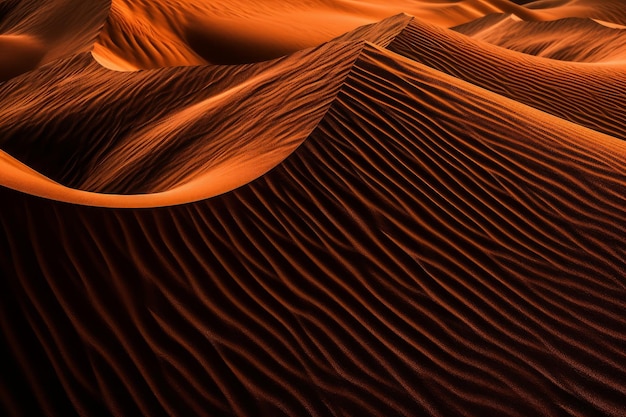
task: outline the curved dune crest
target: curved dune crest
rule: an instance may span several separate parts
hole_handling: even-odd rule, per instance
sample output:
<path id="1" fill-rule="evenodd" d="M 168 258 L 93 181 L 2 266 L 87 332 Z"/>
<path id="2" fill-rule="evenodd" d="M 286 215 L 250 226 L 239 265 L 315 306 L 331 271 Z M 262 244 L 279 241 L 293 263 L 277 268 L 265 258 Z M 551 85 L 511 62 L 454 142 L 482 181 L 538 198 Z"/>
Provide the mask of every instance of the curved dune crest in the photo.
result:
<path id="1" fill-rule="evenodd" d="M 260 65 L 236 67 L 202 67 L 176 68 L 133 73 L 114 72 L 101 67 L 87 54 L 42 69 L 36 73 L 37 84 L 23 88 L 19 79 L 0 87 L 0 93 L 5 97 L 0 115 L 4 120 L 0 144 L 5 151 L 55 181 L 72 188 L 103 193 L 125 194 L 156 193 L 170 190 L 211 172 L 231 172 L 227 186 L 210 185 L 203 197 L 226 191 L 235 184 L 244 184 L 277 164 L 303 141 L 325 112 L 362 45 L 358 42 L 332 44 L 295 54 L 287 58 Z M 245 119 L 240 116 L 252 108 L 262 119 Z M 55 117 L 51 119 L 45 109 L 57 108 Z M 157 111 L 147 111 L 155 102 L 159 104 Z M 66 83 L 66 75 L 73 72 L 73 79 Z M 93 91 L 106 91 L 95 96 Z M 77 110 L 75 102 L 83 102 Z M 49 149 L 43 155 L 40 149 Z"/>
<path id="2" fill-rule="evenodd" d="M 9 365 L 22 377 L 4 389 L 6 399 L 20 389 L 36 393 L 33 401 L 11 405 L 10 411 L 95 414 L 107 410 L 124 415 L 326 415 L 340 412 L 355 415 L 487 415 L 496 413 L 513 416 L 568 413 L 618 415 L 626 398 L 625 340 L 626 294 L 624 284 L 626 183 L 623 171 L 625 142 L 546 117 L 551 131 L 538 118 L 542 114 L 370 44 L 364 47 L 330 109 L 305 143 L 273 171 L 232 192 L 193 204 L 150 210 L 114 210 L 59 203 L 0 188 L 3 207 L 0 267 L 6 277 L 0 295 L 4 332 L 13 360 Z"/>
<path id="3" fill-rule="evenodd" d="M 80 179 L 79 189 L 69 188 L 42 175 L 3 152 L 0 164 L 5 167 L 0 183 L 4 186 L 43 197 L 78 204 L 108 207 L 156 207 L 192 202 L 224 193 L 250 182 L 277 165 L 308 137 L 319 122 L 313 115 L 315 110 L 322 116 L 337 100 L 336 95 L 345 95 L 345 86 L 342 80 L 353 75 L 352 62 L 361 56 L 361 43 L 340 43 L 297 55 L 298 63 L 308 56 L 318 65 L 307 69 L 315 74 L 323 74 L 327 90 L 323 90 L 324 100 L 316 103 L 309 98 L 296 105 L 296 114 L 288 108 L 283 110 L 289 117 L 290 122 L 280 121 L 280 113 L 268 117 L 260 127 L 265 137 L 253 137 L 254 126 L 238 125 L 234 131 L 224 130 L 218 125 L 212 126 L 202 123 L 213 110 L 224 111 L 233 100 L 245 108 L 249 105 L 241 94 L 247 90 L 255 91 L 254 99 L 267 102 L 259 87 L 269 80 L 279 79 L 280 69 L 287 69 L 287 78 L 291 69 L 289 60 L 277 62 L 267 68 L 255 68 L 254 75 L 205 99 L 175 112 L 168 113 L 161 119 L 105 148 L 95 149 L 90 153 L 98 155 L 97 162 L 83 164 L 95 166 Z M 356 32 L 386 44 L 391 43 L 413 19 L 407 16 L 398 16 L 390 19 L 383 25 L 388 31 L 375 26 L 364 27 Z M 514 109 L 519 114 L 531 113 L 539 126 L 550 123 L 552 132 L 560 125 L 564 129 L 572 129 L 566 122 L 501 97 L 482 93 L 487 99 L 504 107 Z M 606 146 L 616 139 L 577 126 L 576 137 L 585 137 L 585 146 Z M 307 72 L 297 71 L 293 75 L 300 85 L 294 92 L 296 96 L 307 89 Z M 460 83 L 457 88 L 469 95 L 475 87 L 469 84 Z M 255 104 L 256 111 L 269 113 L 277 111 L 272 105 L 267 111 Z M 179 146 L 184 136 L 193 139 L 180 150 Z M 31 143 L 14 142 L 14 146 L 34 147 Z M 252 141 L 241 141 L 240 133 L 246 133 Z M 151 169 L 151 162 L 158 159 L 161 164 Z M 271 131 L 272 126 L 279 126 L 285 130 Z M 329 58 L 326 64 L 319 60 L 320 56 Z M 208 133 L 220 132 L 212 140 Z M 398 56 L 394 65 L 406 58 Z M 300 126 L 293 121 L 299 118 L 303 122 Z M 277 102 L 293 101 L 295 96 Z M 232 123 L 227 119 L 220 122 L 227 125 Z M 167 157 L 171 158 L 173 164 L 167 165 Z M 318 83 L 319 79 L 314 77 L 311 83 Z M 291 129 L 284 129 L 285 124 L 291 125 Z M 40 162 L 51 163 L 49 158 Z M 272 98 L 277 98 L 272 88 Z M 233 114 L 242 113 L 232 109 Z"/>
<path id="4" fill-rule="evenodd" d="M 621 121 L 626 119 L 626 67 L 621 64 L 590 65 L 586 63 L 568 62 L 541 58 L 502 48 L 414 19 L 388 47 L 392 51 L 458 78 L 561 118 L 603 133 L 626 140 L 626 125 Z"/>
<path id="5" fill-rule="evenodd" d="M 183 184 L 164 191 L 144 194 L 107 194 L 85 191 L 64 186 L 42 175 L 8 155 L 0 150 L 0 185 L 32 195 L 53 200 L 88 206 L 119 208 L 149 208 L 182 204 L 197 201 L 225 193 L 255 179 L 276 165 L 279 159 L 263 158 L 259 161 L 246 161 L 248 164 L 230 160 L 229 163 L 214 168 Z"/>
<path id="6" fill-rule="evenodd" d="M 510 1 L 316 0 L 268 0 L 252 8 L 249 1 L 113 0 L 106 26 L 90 51 L 91 27 L 67 25 L 79 34 L 76 45 L 51 61 L 34 62 L 41 45 L 53 44 L 38 31 L 0 35 L 0 48 L 18 46 L 22 67 L 0 85 L 0 416 L 270 416 L 623 416 L 626 412 L 626 85 L 625 66 L 601 61 L 620 48 L 590 50 L 593 40 L 576 46 L 561 61 L 511 50 L 447 29 L 480 17 L 464 27 L 496 35 L 499 22 L 506 34 L 532 27 L 568 42 L 592 28 L 590 21 L 568 19 L 547 23 L 548 17 L 590 12 L 591 0 Z M 75 0 L 0 2 L 0 25 L 51 20 L 37 13 Z M 601 15 L 620 3 L 607 0 L 596 14 Z M 357 24 L 367 23 L 342 35 L 336 31 Z M 543 51 L 565 51 L 556 41 Z M 501 22 L 493 13 L 515 13 Z M 608 32 L 593 23 L 606 42 Z M 378 15 L 393 16 L 370 24 Z"/>
<path id="7" fill-rule="evenodd" d="M 175 1 L 162 0 L 157 3 L 145 1 L 113 0 L 110 14 L 94 48 L 96 59 L 113 69 L 133 70 L 185 65 L 250 63 L 273 59 L 320 44 L 364 24 L 376 22 L 393 14 L 407 13 L 446 27 L 458 25 L 491 13 L 510 12 L 528 18 L 536 18 L 535 12 L 503 0 L 425 1 L 393 0 L 370 0 L 358 2 L 338 0 L 328 1 L 272 1 L 256 4 L 253 9 L 248 3 L 240 0 L 217 4 L 196 0 Z"/>
<path id="8" fill-rule="evenodd" d="M 46 177 L 30 168 L 4 152 L 0 150 L 0 186 L 52 200 L 87 206 L 118 208 L 151 208 L 184 204 L 201 200 L 219 195 L 237 188 L 254 180 L 275 166 L 284 157 L 283 153 L 273 159 L 269 157 L 261 158 L 257 161 L 250 157 L 245 163 L 235 160 L 229 160 L 229 163 L 218 166 L 181 185 L 171 188 L 166 191 L 141 194 L 108 194 L 85 191 L 64 186 Z"/>

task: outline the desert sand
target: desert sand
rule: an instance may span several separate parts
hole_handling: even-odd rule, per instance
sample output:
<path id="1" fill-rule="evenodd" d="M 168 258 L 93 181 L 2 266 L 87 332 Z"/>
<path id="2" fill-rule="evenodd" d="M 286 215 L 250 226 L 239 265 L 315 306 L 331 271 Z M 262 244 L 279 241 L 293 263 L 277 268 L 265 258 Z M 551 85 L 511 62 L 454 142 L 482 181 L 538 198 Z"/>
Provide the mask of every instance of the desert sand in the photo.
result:
<path id="1" fill-rule="evenodd" d="M 626 415 L 626 7 L 622 1 L 562 0 L 537 1 L 273 0 L 252 7 L 250 1 L 142 1 L 0 1 L 0 356 L 0 414 L 10 416 L 496 416 Z"/>

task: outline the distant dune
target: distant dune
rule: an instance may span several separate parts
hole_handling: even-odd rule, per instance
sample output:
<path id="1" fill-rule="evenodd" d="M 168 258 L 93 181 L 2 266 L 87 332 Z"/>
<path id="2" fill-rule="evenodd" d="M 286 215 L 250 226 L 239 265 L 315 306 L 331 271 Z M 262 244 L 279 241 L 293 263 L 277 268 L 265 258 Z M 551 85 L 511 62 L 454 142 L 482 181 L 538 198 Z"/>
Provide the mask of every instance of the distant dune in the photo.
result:
<path id="1" fill-rule="evenodd" d="M 617 1 L 413 1 L 273 0 L 254 7 L 242 0 L 221 3 L 197 1 L 30 2 L 0 1 L 0 356 L 0 414 L 10 416 L 544 416 L 626 415 L 626 78 L 623 4 Z"/>
<path id="2" fill-rule="evenodd" d="M 484 17 L 452 29 L 476 39 L 499 46 L 532 55 L 561 60 L 597 63 L 602 62 L 626 64 L 626 29 L 618 29 L 588 18 L 566 18 L 555 21 L 533 22 L 523 21 L 513 15 L 497 14 Z"/>
<path id="3" fill-rule="evenodd" d="M 390 50 L 453 76 L 564 119 L 622 139 L 626 139 L 626 126 L 620 120 L 626 120 L 626 67 L 620 63 L 596 65 L 541 58 L 497 47 L 418 20 L 413 20 L 402 33 L 388 46 Z"/>
<path id="4" fill-rule="evenodd" d="M 91 50 L 107 16 L 110 1 L 100 0 L 87 2 L 80 0 L 56 0 L 44 2 L 37 0 L 2 0 L 0 6 L 0 83 L 14 76 L 60 58 Z"/>

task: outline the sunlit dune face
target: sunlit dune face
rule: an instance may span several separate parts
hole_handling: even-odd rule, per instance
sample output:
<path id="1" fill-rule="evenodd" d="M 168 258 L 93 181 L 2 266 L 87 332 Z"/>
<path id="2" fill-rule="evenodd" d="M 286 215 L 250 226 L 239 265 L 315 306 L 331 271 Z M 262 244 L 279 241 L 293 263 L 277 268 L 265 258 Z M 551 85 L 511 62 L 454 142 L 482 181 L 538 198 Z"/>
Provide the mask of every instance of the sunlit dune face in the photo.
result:
<path id="1" fill-rule="evenodd" d="M 25 112 L 42 111 L 50 102 L 63 109 L 62 124 L 76 126 L 64 141 L 66 147 L 93 134 L 92 143 L 108 144 L 87 153 L 73 152 L 79 163 L 67 161 L 57 150 L 50 152 L 47 161 L 40 158 L 32 162 L 54 181 L 82 191 L 115 194 L 145 194 L 169 192 L 195 180 L 194 192 L 158 202 L 163 205 L 220 194 L 253 180 L 284 160 L 305 139 L 314 125 L 273 134 L 274 127 L 239 121 L 235 115 L 248 108 L 268 116 L 290 111 L 287 99 L 268 90 L 260 97 L 256 90 L 268 85 L 284 83 L 280 91 L 292 91 L 299 85 L 308 86 L 304 75 L 295 71 L 300 57 L 284 58 L 321 43 L 369 41 L 497 93 L 596 130 L 620 137 L 624 136 L 614 123 L 602 121 L 601 113 L 612 119 L 621 117 L 619 102 L 611 101 L 599 112 L 587 106 L 586 93 L 576 93 L 572 86 L 578 79 L 568 66 L 537 60 L 532 55 L 565 61 L 607 63 L 605 69 L 579 68 L 594 89 L 602 83 L 621 84 L 617 66 L 624 58 L 626 33 L 589 19 L 569 18 L 552 21 L 548 18 L 589 12 L 588 5 L 578 2 L 534 4 L 531 8 L 501 0 L 452 2 L 312 1 L 304 4 L 289 2 L 269 2 L 252 9 L 239 1 L 221 5 L 190 0 L 183 2 L 131 2 L 115 0 L 98 36 L 93 38 L 92 57 L 105 69 L 76 70 L 72 83 L 52 79 L 42 82 L 50 91 L 40 97 L 17 94 L 4 113 L 7 120 L 27 120 Z M 5 80 L 42 65 L 48 41 L 67 38 L 58 22 L 42 32 L 47 38 L 43 40 L 31 35 L 1 35 L 0 47 L 16 59 L 5 62 L 1 74 Z M 138 102 L 144 89 L 158 100 L 161 110 L 154 118 L 133 115 L 134 124 L 111 111 L 101 112 L 100 108 L 114 109 L 114 102 Z M 158 88 L 148 79 L 173 79 L 159 68 L 175 67 L 208 68 L 207 84 Z M 63 103 L 63 97 L 89 97 L 89 89 L 108 84 L 114 86 L 108 95 L 90 97 L 80 111 L 107 125 L 123 124 L 111 135 L 97 126 L 73 122 L 72 102 Z M 28 163 L 33 153 L 18 136 L 27 128 L 16 123 L 11 138 L 3 145 Z M 289 113 L 297 121 L 330 103 L 315 107 L 316 95 L 308 94 L 309 99 L 296 105 L 300 113 Z M 176 97 L 166 88 L 175 88 L 179 94 L 197 94 L 198 100 L 168 110 L 167 101 Z M 538 71 L 552 73 L 545 81 L 539 77 L 532 87 L 510 87 L 507 79 L 533 78 Z M 406 14 L 358 29 L 350 30 L 399 9 L 417 12 L 417 19 Z M 477 54 L 482 61 L 459 71 L 439 58 L 447 55 L 460 62 L 471 62 Z M 561 90 L 559 105 L 544 100 L 546 93 Z M 443 27 L 460 22 L 454 30 L 474 39 L 458 37 Z M 262 116 L 268 124 L 296 126 L 285 119 L 279 122 Z M 188 138 L 203 138 L 207 146 L 196 146 Z M 421 49 L 421 38 L 437 42 Z M 147 67 L 155 69 L 154 75 L 136 72 Z M 235 65 L 256 64 L 240 72 Z M 68 28 L 81 28 L 76 17 Z M 39 18 L 32 18 L 31 27 L 38 27 Z M 593 13 L 603 16 L 610 7 Z M 230 69 L 223 75 L 220 65 Z M 606 92 L 598 90 L 597 96 L 604 97 Z M 72 5 L 64 2 L 63 11 Z M 229 75 L 233 82 L 223 82 Z"/>
<path id="2" fill-rule="evenodd" d="M 382 1 L 374 0 L 360 2 L 348 1 L 325 1 L 297 2 L 291 1 L 267 2 L 250 9 L 248 3 L 235 1 L 219 4 L 190 0 L 179 2 L 164 1 L 158 7 L 152 2 L 113 0 L 111 13 L 96 43 L 94 54 L 99 61 L 113 68 L 155 68 L 164 66 L 195 65 L 204 63 L 223 64 L 242 64 L 274 59 L 330 40 L 361 25 L 378 21 L 391 15 L 404 12 L 446 27 L 460 24 L 489 13 L 514 12 L 528 18 L 535 18 L 535 13 L 504 1 L 467 0 L 462 2 L 432 1 L 415 2 L 403 0 Z"/>
<path id="3" fill-rule="evenodd" d="M 168 416 L 172 417 L 481 416 L 626 416 L 626 2 L 620 0 L 0 0 L 0 416 Z"/>
<path id="4" fill-rule="evenodd" d="M 607 21 L 599 19 L 592 19 L 592 20 L 601 25 L 612 29 L 625 30 L 626 30 L 626 25 Z"/>
<path id="5" fill-rule="evenodd" d="M 252 66 L 221 66 L 184 67 L 161 70 L 117 72 L 101 67 L 87 53 L 65 62 L 66 71 L 60 74 L 47 67 L 39 70 L 37 76 L 42 94 L 19 88 L 6 96 L 6 106 L 0 114 L 3 119 L 12 121 L 5 131 L 4 148 L 60 185 L 44 196 L 107 206 L 150 206 L 180 204 L 221 194 L 246 184 L 267 172 L 286 158 L 306 139 L 329 107 L 362 46 L 360 42 L 325 45 L 278 60 Z M 37 134 L 31 134 L 34 125 L 51 137 L 46 146 L 55 147 L 44 154 L 36 151 Z M 112 195 L 142 194 L 142 197 L 107 200 Z M 58 117 L 49 119 L 43 108 L 58 108 Z M 105 94 L 93 95 L 93 91 L 107 85 L 116 86 Z M 252 109 L 259 118 L 241 117 Z M 79 111 L 75 109 L 75 100 L 83 103 Z M 101 193 L 95 197 L 84 192 Z"/>

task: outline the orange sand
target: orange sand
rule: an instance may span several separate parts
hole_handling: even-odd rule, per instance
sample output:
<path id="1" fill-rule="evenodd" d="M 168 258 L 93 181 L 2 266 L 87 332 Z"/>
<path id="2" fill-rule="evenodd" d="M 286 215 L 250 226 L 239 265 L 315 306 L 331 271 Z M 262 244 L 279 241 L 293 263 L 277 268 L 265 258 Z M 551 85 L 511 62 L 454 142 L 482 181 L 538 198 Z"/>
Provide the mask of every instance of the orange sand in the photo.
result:
<path id="1" fill-rule="evenodd" d="M 626 415 L 626 89 L 625 42 L 626 10 L 622 1 L 564 0 L 517 1 L 495 0 L 311 0 L 229 1 L 171 0 L 143 1 L 13 0 L 0 2 L 0 359 L 0 416 L 445 416 Z"/>

